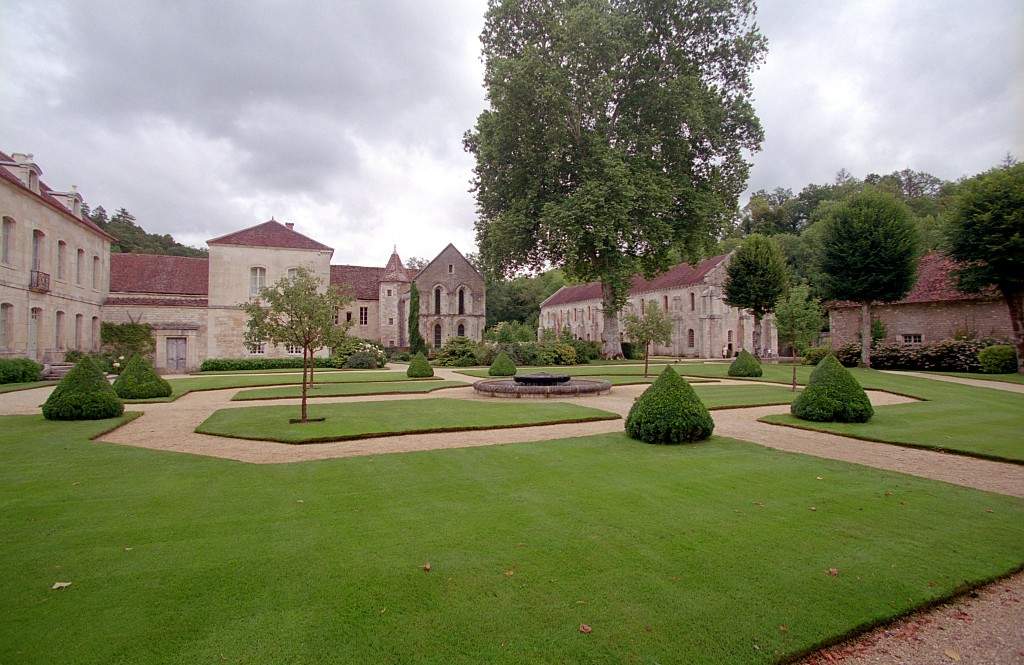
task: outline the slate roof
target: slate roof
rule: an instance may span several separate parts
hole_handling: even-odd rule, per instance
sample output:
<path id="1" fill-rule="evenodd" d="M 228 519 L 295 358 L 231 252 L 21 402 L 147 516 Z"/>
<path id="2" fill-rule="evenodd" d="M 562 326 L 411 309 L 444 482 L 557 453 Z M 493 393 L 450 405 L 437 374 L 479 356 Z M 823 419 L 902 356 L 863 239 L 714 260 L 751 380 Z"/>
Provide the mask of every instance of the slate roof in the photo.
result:
<path id="1" fill-rule="evenodd" d="M 276 220 L 272 219 L 261 224 L 215 238 L 207 241 L 207 244 L 236 245 L 308 250 L 334 251 L 333 249 L 306 236 L 297 232 Z"/>
<path id="2" fill-rule="evenodd" d="M 98 226 L 90 219 L 86 217 L 79 219 L 52 194 L 53 190 L 39 179 L 39 193 L 34 192 L 25 185 L 19 178 L 4 167 L 0 166 L 0 179 L 7 181 L 40 200 L 45 204 L 68 217 L 72 222 L 83 226 L 109 240 L 116 241 L 116 239 Z M 0 162 L 14 162 L 13 158 L 0 150 Z"/>
<path id="3" fill-rule="evenodd" d="M 206 257 L 188 257 L 124 253 L 110 253 L 110 291 L 117 293 L 136 293 L 190 295 L 208 295 L 208 286 L 209 263 Z"/>
<path id="4" fill-rule="evenodd" d="M 922 256 L 919 262 L 917 281 L 906 297 L 892 304 L 903 304 L 990 299 L 996 296 L 995 292 L 967 293 L 958 290 L 953 272 L 959 264 L 951 258 L 939 252 L 932 252 Z M 858 303 L 846 301 L 838 301 L 827 304 L 830 309 L 853 307 L 860 307 Z"/>
<path id="5" fill-rule="evenodd" d="M 630 292 L 631 296 L 653 291 L 690 286 L 701 282 L 712 269 L 720 264 L 729 254 L 724 254 L 706 259 L 695 265 L 684 263 L 678 264 L 667 271 L 649 280 L 639 275 L 634 275 Z M 602 295 L 600 282 L 590 282 L 578 285 L 564 286 L 543 302 L 541 306 L 555 306 L 590 300 L 601 299 Z"/>

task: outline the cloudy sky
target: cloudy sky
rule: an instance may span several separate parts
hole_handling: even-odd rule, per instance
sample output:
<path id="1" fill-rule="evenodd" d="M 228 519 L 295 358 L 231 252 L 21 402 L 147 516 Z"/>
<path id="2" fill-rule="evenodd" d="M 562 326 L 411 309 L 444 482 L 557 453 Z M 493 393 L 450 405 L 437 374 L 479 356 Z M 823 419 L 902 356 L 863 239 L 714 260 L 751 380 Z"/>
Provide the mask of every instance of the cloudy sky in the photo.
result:
<path id="1" fill-rule="evenodd" d="M 462 151 L 461 137 L 484 105 L 477 38 L 482 25 L 483 3 L 466 0 L 366 0 L 362 2 L 138 2 L 3 0 L 0 11 L 0 150 L 33 153 L 51 187 L 78 185 L 89 204 L 129 208 L 144 227 L 199 246 L 208 238 L 275 217 L 336 248 L 334 261 L 382 265 L 394 243 L 403 256 L 433 256 L 448 242 L 473 252 L 474 201 L 468 190 L 473 160 Z M 762 0 L 758 21 L 770 42 L 768 60 L 756 76 L 756 105 L 767 134 L 763 150 L 755 156 L 750 189 L 829 181 L 842 166 L 859 176 L 910 166 L 949 179 L 996 164 L 1008 150 L 1024 159 L 1024 53 L 1024 4 L 1018 0 L 978 0 L 905 2 Z"/>

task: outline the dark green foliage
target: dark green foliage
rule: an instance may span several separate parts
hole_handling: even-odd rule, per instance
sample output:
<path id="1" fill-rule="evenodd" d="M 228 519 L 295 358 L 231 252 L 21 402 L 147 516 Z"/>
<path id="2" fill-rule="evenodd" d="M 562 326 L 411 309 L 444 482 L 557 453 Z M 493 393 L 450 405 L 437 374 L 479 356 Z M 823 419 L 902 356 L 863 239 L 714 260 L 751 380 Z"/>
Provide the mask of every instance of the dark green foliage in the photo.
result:
<path id="1" fill-rule="evenodd" d="M 978 358 L 980 366 L 982 372 L 992 374 L 1009 373 L 1016 372 L 1018 365 L 1016 353 L 1013 347 L 1009 345 L 993 345 L 981 350 L 978 354 Z"/>
<path id="2" fill-rule="evenodd" d="M 387 353 L 382 345 L 376 342 L 356 337 L 345 336 L 343 339 L 337 340 L 331 350 L 331 367 L 345 367 L 348 359 L 351 355 L 358 353 L 369 355 L 375 359 L 376 367 L 383 367 L 388 360 Z"/>
<path id="3" fill-rule="evenodd" d="M 121 399 L 142 399 L 166 397 L 170 396 L 172 392 L 172 387 L 167 381 L 160 377 L 150 363 L 140 355 L 134 355 L 127 363 L 113 384 L 114 391 Z"/>
<path id="4" fill-rule="evenodd" d="M 522 334 L 513 339 L 497 339 L 493 341 L 531 341 L 535 339 L 540 307 L 541 303 L 567 282 L 561 270 L 552 269 L 533 276 L 521 275 L 508 280 L 488 276 L 486 282 L 487 304 L 487 326 L 490 328 L 503 322 L 523 324 Z"/>
<path id="5" fill-rule="evenodd" d="M 412 282 L 410 286 L 410 295 L 408 321 L 407 324 L 409 337 L 410 353 L 414 354 L 423 353 L 427 350 L 426 344 L 419 330 L 420 294 L 415 282 Z"/>
<path id="6" fill-rule="evenodd" d="M 84 358 L 64 377 L 47 399 L 42 408 L 43 416 L 49 420 L 92 420 L 116 417 L 123 413 L 124 407 L 113 388 L 104 375 L 89 358 Z"/>
<path id="7" fill-rule="evenodd" d="M 730 365 L 728 372 L 729 377 L 761 377 L 763 372 L 760 362 L 744 348 L 737 356 Z"/>
<path id="8" fill-rule="evenodd" d="M 150 325 L 141 323 L 119 323 L 101 322 L 101 340 L 105 350 L 114 358 L 124 357 L 129 358 L 135 355 L 150 357 L 155 351 L 155 342 Z"/>
<path id="9" fill-rule="evenodd" d="M 947 339 L 942 341 L 918 345 L 885 344 L 874 346 L 872 353 L 872 366 L 877 369 L 914 370 L 965 372 L 977 372 L 982 370 L 979 359 L 982 352 L 998 342 L 992 339 L 972 340 Z"/>
<path id="10" fill-rule="evenodd" d="M 642 360 L 644 355 L 643 349 L 630 342 L 622 342 L 621 346 L 622 348 L 623 358 L 631 360 Z"/>
<path id="11" fill-rule="evenodd" d="M 724 287 L 725 301 L 732 306 L 751 310 L 757 317 L 762 317 L 773 310 L 776 303 L 786 290 L 789 278 L 785 258 L 779 246 L 770 238 L 756 233 L 748 237 L 733 255 L 726 269 L 727 277 Z"/>
<path id="12" fill-rule="evenodd" d="M 689 384 L 673 370 L 671 366 L 666 366 L 659 378 L 634 402 L 625 424 L 626 433 L 631 437 L 648 443 L 671 444 L 698 441 L 710 437 L 714 428 L 714 423 L 708 410 Z"/>
<path id="13" fill-rule="evenodd" d="M 848 370 L 839 363 L 834 356 L 830 355 L 820 361 L 813 372 L 807 385 L 791 406 L 791 413 L 799 419 L 822 422 L 867 422 L 874 414 L 873 408 L 864 390 Z"/>
<path id="14" fill-rule="evenodd" d="M 436 365 L 446 367 L 469 367 L 477 364 L 477 344 L 468 338 L 456 336 L 449 339 L 443 344 L 436 357 Z"/>
<path id="15" fill-rule="evenodd" d="M 409 378 L 423 378 L 435 376 L 433 369 L 425 356 L 421 352 L 413 356 L 406 373 Z"/>
<path id="16" fill-rule="evenodd" d="M 0 384 L 33 382 L 41 380 L 42 365 L 28 358 L 6 358 L 0 360 Z"/>
<path id="17" fill-rule="evenodd" d="M 301 356 L 297 357 L 267 358 L 252 357 L 248 358 L 209 358 L 203 361 L 200 367 L 200 371 L 252 371 L 272 369 L 300 369 L 304 366 Z M 340 367 L 344 362 L 344 358 L 339 361 L 333 358 L 327 358 L 315 357 L 310 364 L 317 368 L 325 368 Z"/>
<path id="18" fill-rule="evenodd" d="M 350 369 L 376 369 L 381 367 L 376 356 L 364 351 L 358 351 L 348 356 L 343 365 L 343 368 Z"/>
<path id="19" fill-rule="evenodd" d="M 826 356 L 833 352 L 830 347 L 811 347 L 804 355 L 802 364 L 807 365 L 816 365 Z"/>
<path id="20" fill-rule="evenodd" d="M 501 351 L 495 359 L 488 371 L 489 376 L 515 376 L 517 369 L 509 357 L 507 353 Z"/>
<path id="21" fill-rule="evenodd" d="M 845 367 L 856 367 L 860 364 L 862 349 L 861 344 L 857 342 L 853 342 L 844 345 L 832 351 L 839 362 Z"/>
<path id="22" fill-rule="evenodd" d="M 124 208 L 119 208 L 109 220 L 103 206 L 99 206 L 90 213 L 87 208 L 83 209 L 83 215 L 87 216 L 95 223 L 118 240 L 111 246 L 111 252 L 125 252 L 181 256 L 204 257 L 208 255 L 208 250 L 196 248 L 178 243 L 168 234 L 149 233 L 136 223 L 136 218 Z"/>

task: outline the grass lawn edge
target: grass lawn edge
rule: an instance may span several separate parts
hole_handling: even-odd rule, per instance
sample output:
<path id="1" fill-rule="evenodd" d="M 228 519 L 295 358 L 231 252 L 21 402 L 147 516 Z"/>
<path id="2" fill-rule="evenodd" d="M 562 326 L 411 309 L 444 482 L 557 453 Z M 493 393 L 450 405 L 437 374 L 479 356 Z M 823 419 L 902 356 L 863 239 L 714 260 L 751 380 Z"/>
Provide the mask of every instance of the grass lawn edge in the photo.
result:
<path id="1" fill-rule="evenodd" d="M 36 382 L 17 383 L 11 384 L 0 384 L 0 394 L 12 393 L 57 385 L 60 381 L 56 380 L 43 380 Z"/>
<path id="2" fill-rule="evenodd" d="M 397 391 L 375 392 L 361 392 L 338 395 L 325 395 L 307 394 L 308 399 L 319 399 L 337 397 L 373 396 L 386 395 L 423 395 L 442 390 L 467 387 L 472 384 L 464 382 L 455 382 L 459 385 L 438 386 L 424 391 Z M 265 401 L 291 399 L 301 399 L 301 395 L 295 396 L 253 397 L 238 397 L 241 393 L 246 391 L 248 386 L 237 394 L 233 396 L 230 401 Z M 284 387 L 296 384 L 279 384 L 268 388 Z M 261 389 L 269 386 L 255 386 L 252 388 Z M 420 380 L 422 379 L 410 379 L 410 381 Z M 375 383 L 373 382 L 358 382 L 362 383 Z"/>
<path id="3" fill-rule="evenodd" d="M 202 392 L 220 390 L 244 390 L 252 388 L 261 388 L 282 387 L 296 385 L 301 385 L 301 381 L 292 383 L 279 383 L 253 384 L 238 386 L 199 388 L 190 388 L 178 395 L 172 395 L 168 397 L 158 398 L 130 399 L 121 399 L 124 404 L 170 403 L 193 392 Z M 437 380 L 432 377 L 408 377 L 400 380 L 405 381 L 410 381 Z M 353 383 L 385 383 L 394 381 L 387 379 L 378 379 L 362 382 L 350 382 Z M 233 376 L 231 375 L 219 375 L 222 376 Z M 246 376 L 244 375 L 234 375 L 237 376 Z"/>
<path id="4" fill-rule="evenodd" d="M 456 427 L 425 428 L 394 432 L 364 433 L 348 435 L 317 437 L 302 441 L 285 441 L 277 438 L 222 434 L 210 431 L 204 431 L 201 423 L 194 431 L 198 433 L 232 439 L 242 439 L 260 441 L 267 441 L 291 445 L 302 445 L 390 437 L 397 437 L 409 435 L 504 429 L 514 429 L 543 426 L 617 420 L 623 419 L 619 415 L 610 413 L 606 415 L 597 415 L 537 422 L 494 426 L 492 425 Z"/>
<path id="5" fill-rule="evenodd" d="M 772 414 L 758 419 L 759 422 L 777 426 L 829 434 L 835 436 L 870 442 L 879 443 L 967 457 L 971 457 L 985 460 L 1024 466 L 1024 460 L 1009 458 L 997 455 L 957 449 L 951 449 L 940 446 L 907 442 L 900 442 L 862 435 L 842 433 L 825 428 L 789 422 L 784 422 L 772 419 L 788 414 Z"/>
<path id="6" fill-rule="evenodd" d="M 90 436 L 89 440 L 95 441 L 101 437 L 118 429 L 144 415 L 144 412 L 140 411 L 125 411 L 122 415 L 118 417 L 118 422 L 112 423 L 110 427 L 104 429 Z"/>

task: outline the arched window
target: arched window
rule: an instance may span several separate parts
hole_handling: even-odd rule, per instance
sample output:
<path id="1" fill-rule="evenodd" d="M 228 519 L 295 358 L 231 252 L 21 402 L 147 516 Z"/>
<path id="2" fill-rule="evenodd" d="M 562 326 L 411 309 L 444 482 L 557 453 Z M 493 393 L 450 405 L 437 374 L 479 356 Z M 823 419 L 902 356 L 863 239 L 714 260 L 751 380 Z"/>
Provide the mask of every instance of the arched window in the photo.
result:
<path id="1" fill-rule="evenodd" d="M 434 314 L 437 315 L 441 314 L 441 287 L 436 287 L 434 291 Z"/>
<path id="2" fill-rule="evenodd" d="M 13 328 L 13 305 L 10 303 L 0 304 L 0 349 L 8 350 L 12 348 L 14 343 Z"/>
<path id="3" fill-rule="evenodd" d="M 31 269 L 35 271 L 42 271 L 44 246 L 43 246 L 45 235 L 41 230 L 35 229 L 33 233 L 32 258 Z"/>
<path id="4" fill-rule="evenodd" d="M 75 317 L 74 340 L 74 349 L 80 351 L 84 348 L 82 346 L 83 342 L 83 328 L 84 318 L 82 314 L 77 314 Z"/>
<path id="5" fill-rule="evenodd" d="M 0 228 L 0 262 L 7 264 L 12 264 L 14 259 L 14 246 L 15 236 L 14 231 L 15 223 L 13 219 L 5 216 L 2 220 L 2 228 Z"/>
<path id="6" fill-rule="evenodd" d="M 260 292 L 266 285 L 266 268 L 262 267 L 252 267 L 250 270 L 250 296 L 258 296 Z"/>
<path id="7" fill-rule="evenodd" d="M 55 319 L 55 350 L 64 350 L 65 318 L 65 313 L 62 311 L 57 311 Z"/>
<path id="8" fill-rule="evenodd" d="M 83 279 L 84 261 L 85 253 L 83 249 L 78 249 L 76 256 L 76 284 L 81 285 Z"/>
<path id="9" fill-rule="evenodd" d="M 28 348 L 28 355 L 34 357 L 39 346 L 39 339 L 42 332 L 42 327 L 43 311 L 40 307 L 31 308 L 29 321 Z"/>
<path id="10" fill-rule="evenodd" d="M 695 311 L 695 295 L 692 291 L 689 295 L 690 299 L 690 303 L 691 311 Z"/>
<path id="11" fill-rule="evenodd" d="M 434 348 L 440 348 L 442 341 L 442 328 L 440 324 L 435 324 L 434 329 Z"/>
<path id="12" fill-rule="evenodd" d="M 733 341 L 733 331 L 728 329 L 727 334 L 727 341 L 730 345 Z"/>
<path id="13" fill-rule="evenodd" d="M 693 348 L 695 345 L 695 333 L 693 329 L 688 329 L 687 336 L 687 344 L 689 348 Z"/>
<path id="14" fill-rule="evenodd" d="M 461 337 L 465 337 L 465 328 L 464 324 L 459 323 L 457 327 L 457 335 Z"/>
<path id="15" fill-rule="evenodd" d="M 66 253 L 67 245 L 65 241 L 61 240 L 58 243 L 58 251 L 56 271 L 56 278 L 63 281 L 66 277 Z"/>
<path id="16" fill-rule="evenodd" d="M 463 288 L 460 288 L 458 292 L 458 314 L 462 315 L 465 314 L 465 293 Z"/>
<path id="17" fill-rule="evenodd" d="M 100 350 L 99 349 L 101 339 L 100 326 L 100 317 L 94 316 L 91 321 L 91 327 L 90 348 L 94 351 Z"/>
<path id="18" fill-rule="evenodd" d="M 668 297 L 667 295 L 663 295 L 663 308 L 666 313 L 669 309 L 669 304 Z"/>
<path id="19" fill-rule="evenodd" d="M 96 290 L 100 289 L 101 263 L 99 256 L 94 255 L 92 264 L 92 288 Z"/>

